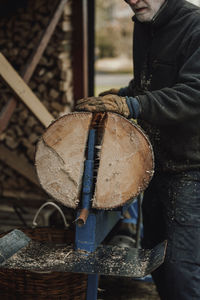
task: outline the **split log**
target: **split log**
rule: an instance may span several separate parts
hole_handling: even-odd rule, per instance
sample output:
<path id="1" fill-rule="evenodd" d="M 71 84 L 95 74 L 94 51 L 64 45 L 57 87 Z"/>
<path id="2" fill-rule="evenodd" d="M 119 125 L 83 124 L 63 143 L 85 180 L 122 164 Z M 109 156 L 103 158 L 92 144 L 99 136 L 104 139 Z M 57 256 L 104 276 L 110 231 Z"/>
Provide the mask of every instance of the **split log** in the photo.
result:
<path id="1" fill-rule="evenodd" d="M 152 149 L 149 141 L 141 129 L 137 126 L 121 116 L 111 113 L 107 113 L 102 137 L 101 144 L 96 146 L 100 149 L 96 157 L 95 164 L 100 158 L 100 162 L 95 172 L 97 175 L 93 198 L 92 207 L 98 209 L 110 209 L 124 205 L 144 190 L 147 186 L 152 177 L 154 165 Z M 66 206 L 75 208 L 78 206 L 81 196 L 82 180 L 84 169 L 84 164 L 88 133 L 92 120 L 92 113 L 75 113 L 64 116 L 56 121 L 49 127 L 43 135 L 38 145 L 36 153 L 36 167 L 39 179 L 43 188 L 54 198 Z"/>
<path id="2" fill-rule="evenodd" d="M 153 161 L 153 155 L 150 143 L 141 129 L 132 123 L 116 114 L 108 113 L 108 117 L 105 124 L 104 134 L 103 136 L 101 148 L 99 155 L 100 162 L 97 177 L 97 182 L 93 199 L 93 207 L 98 209 L 111 208 L 121 206 L 140 194 L 148 185 L 153 173 L 154 164 Z"/>
<path id="3" fill-rule="evenodd" d="M 92 113 L 82 113 L 78 114 L 70 114 L 62 117 L 52 124 L 44 134 L 38 145 L 36 153 L 36 167 L 40 182 L 44 189 L 50 193 L 54 198 L 59 200 L 66 206 L 74 208 L 78 205 L 80 195 L 82 175 L 84 167 L 85 146 L 87 141 L 87 135 L 92 116 Z"/>

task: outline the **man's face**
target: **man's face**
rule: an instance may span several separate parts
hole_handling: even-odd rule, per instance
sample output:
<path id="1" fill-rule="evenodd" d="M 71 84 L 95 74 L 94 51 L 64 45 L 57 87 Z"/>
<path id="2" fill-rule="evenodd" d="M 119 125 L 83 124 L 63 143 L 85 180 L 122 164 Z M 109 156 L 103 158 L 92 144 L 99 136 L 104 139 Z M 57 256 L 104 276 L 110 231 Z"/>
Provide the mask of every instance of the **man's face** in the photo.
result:
<path id="1" fill-rule="evenodd" d="M 125 0 L 129 5 L 134 12 L 137 19 L 141 22 L 147 22 L 151 21 L 162 5 L 165 1 L 166 0 Z"/>

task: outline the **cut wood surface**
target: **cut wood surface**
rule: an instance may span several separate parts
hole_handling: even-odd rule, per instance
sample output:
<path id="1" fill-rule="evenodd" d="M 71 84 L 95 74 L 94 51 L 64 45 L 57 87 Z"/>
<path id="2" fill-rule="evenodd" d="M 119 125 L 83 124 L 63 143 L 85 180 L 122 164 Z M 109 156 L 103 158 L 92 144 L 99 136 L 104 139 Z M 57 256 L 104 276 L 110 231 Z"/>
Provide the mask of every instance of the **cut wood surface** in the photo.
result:
<path id="1" fill-rule="evenodd" d="M 15 70 L 3 55 L 4 54 L 0 53 L 0 75 L 17 95 L 28 107 L 40 121 L 43 125 L 47 127 L 54 119 L 54 118 L 36 96 Z"/>
<path id="2" fill-rule="evenodd" d="M 44 189 L 56 199 L 66 206 L 76 208 L 79 202 L 82 177 L 84 166 L 85 149 L 88 135 L 88 131 L 92 117 L 92 113 L 74 113 L 62 117 L 53 123 L 45 132 L 37 147 L 36 156 L 36 167 L 39 179 Z"/>
<path id="3" fill-rule="evenodd" d="M 140 128 L 121 116 L 111 113 L 107 113 L 107 117 L 100 153 L 100 162 L 98 170 L 92 207 L 99 209 L 108 209 L 121 206 L 143 191 L 147 186 L 153 174 L 153 170 L 154 166 L 152 148 L 147 138 Z M 39 179 L 44 189 L 56 199 L 66 206 L 76 208 L 79 203 L 82 179 L 84 169 L 85 151 L 87 143 L 88 132 L 92 118 L 92 113 L 74 113 L 65 116 L 59 119 L 49 126 L 38 145 L 36 153 L 36 167 Z"/>
<path id="4" fill-rule="evenodd" d="M 98 209 L 107 208 L 107 209 L 123 205 L 128 201 L 142 192 L 147 186 L 153 174 L 153 170 L 154 166 L 153 161 L 152 150 L 149 142 L 140 128 L 124 118 L 116 114 L 108 113 L 107 121 L 105 124 L 105 128 L 100 155 L 100 161 L 93 202 L 93 207 Z"/>

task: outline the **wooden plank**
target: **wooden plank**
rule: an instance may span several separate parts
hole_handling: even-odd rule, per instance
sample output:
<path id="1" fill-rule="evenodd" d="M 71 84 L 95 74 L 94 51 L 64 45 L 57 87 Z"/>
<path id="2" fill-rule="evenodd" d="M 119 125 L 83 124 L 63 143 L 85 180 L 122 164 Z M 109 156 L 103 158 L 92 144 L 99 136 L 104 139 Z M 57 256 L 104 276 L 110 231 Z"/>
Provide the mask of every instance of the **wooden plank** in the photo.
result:
<path id="1" fill-rule="evenodd" d="M 31 182 L 38 186 L 40 186 L 35 170 L 35 168 L 24 159 L 20 157 L 14 152 L 9 150 L 9 149 L 2 145 L 0 145 L 0 160 L 16 171 L 20 174 L 24 176 L 26 178 Z"/>
<path id="2" fill-rule="evenodd" d="M 36 67 L 42 56 L 44 51 L 46 48 L 51 37 L 62 14 L 64 8 L 68 0 L 61 0 L 58 5 L 49 23 L 42 34 L 41 38 L 38 44 L 34 50 L 23 70 L 20 73 L 25 82 L 28 83 Z M 15 98 L 11 97 L 5 106 L 0 114 L 0 134 L 5 130 L 14 111 L 16 107 L 17 102 Z"/>
<path id="3" fill-rule="evenodd" d="M 4 54 L 0 53 L 0 75 L 17 95 L 28 107 L 30 109 L 43 125 L 47 127 L 54 119 L 54 117 L 50 114 L 46 108 L 40 101 L 28 86 L 10 64 L 3 55 Z"/>

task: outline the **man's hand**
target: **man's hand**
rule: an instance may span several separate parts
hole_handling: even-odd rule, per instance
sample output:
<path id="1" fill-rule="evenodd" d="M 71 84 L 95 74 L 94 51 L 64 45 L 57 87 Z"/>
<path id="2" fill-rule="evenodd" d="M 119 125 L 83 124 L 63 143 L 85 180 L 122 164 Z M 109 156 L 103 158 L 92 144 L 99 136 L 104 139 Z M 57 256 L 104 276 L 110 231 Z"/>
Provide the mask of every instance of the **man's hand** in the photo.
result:
<path id="1" fill-rule="evenodd" d="M 130 113 L 128 106 L 126 102 L 126 98 L 115 95 L 110 94 L 102 97 L 91 97 L 78 100 L 76 107 L 75 105 L 75 110 L 81 111 L 100 112 L 106 112 L 106 111 L 118 113 L 127 118 L 129 117 Z"/>
<path id="2" fill-rule="evenodd" d="M 112 89 L 107 90 L 100 93 L 99 96 L 104 96 L 109 94 L 118 95 L 119 89 L 112 88 Z"/>

